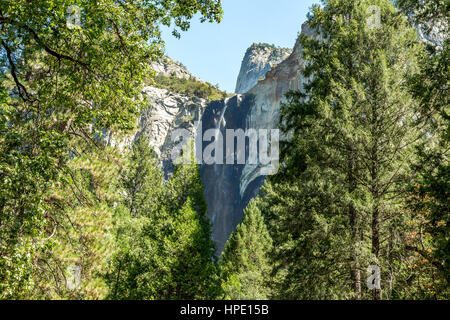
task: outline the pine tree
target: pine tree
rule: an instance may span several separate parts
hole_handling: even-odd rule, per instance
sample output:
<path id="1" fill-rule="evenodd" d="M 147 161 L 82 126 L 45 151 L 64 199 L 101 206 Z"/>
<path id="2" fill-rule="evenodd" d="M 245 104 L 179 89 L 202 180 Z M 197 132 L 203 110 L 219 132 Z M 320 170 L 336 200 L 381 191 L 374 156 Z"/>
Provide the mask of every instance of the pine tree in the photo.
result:
<path id="1" fill-rule="evenodd" d="M 280 259 L 280 267 L 286 274 L 282 293 L 289 298 L 367 298 L 373 294 L 363 288 L 365 271 L 370 264 L 380 266 L 383 275 L 382 284 L 385 299 L 391 296 L 396 273 L 394 259 L 404 247 L 400 229 L 406 218 L 403 212 L 407 185 L 413 176 L 410 163 L 414 157 L 414 147 L 424 136 L 423 123 L 418 123 L 416 104 L 405 86 L 406 79 L 417 72 L 416 56 L 420 49 L 415 30 L 408 27 L 406 17 L 398 13 L 389 1 L 368 1 L 324 0 L 325 8 L 314 6 L 308 20 L 310 27 L 316 30 L 318 37 L 301 36 L 304 58 L 309 61 L 302 75 L 309 80 L 303 93 L 293 92 L 287 96 L 288 103 L 282 107 L 281 127 L 283 131 L 291 136 L 291 140 L 283 147 L 282 154 L 284 165 L 280 177 L 273 178 L 263 190 L 271 205 L 262 210 L 271 218 L 271 231 L 278 249 L 276 257 Z M 379 9 L 381 20 L 379 25 L 370 24 L 368 19 L 373 12 L 368 8 L 374 5 Z M 374 289 L 373 299 L 381 299 L 381 290 Z"/>
<path id="2" fill-rule="evenodd" d="M 420 103 L 420 114 L 422 118 L 432 124 L 428 129 L 428 134 L 437 138 L 435 143 L 424 143 L 418 147 L 417 153 L 419 157 L 413 166 L 418 175 L 411 183 L 411 195 L 409 203 L 411 211 L 411 228 L 408 239 L 407 249 L 413 252 L 416 256 L 409 265 L 410 269 L 415 270 L 415 278 L 420 279 L 422 286 L 415 290 L 415 298 L 439 298 L 448 299 L 450 294 L 449 287 L 450 279 L 449 275 L 450 261 L 449 247 L 450 231 L 448 224 L 450 217 L 449 187 L 450 175 L 449 159 L 450 132 L 449 97 L 448 88 L 450 74 L 448 63 L 450 59 L 449 42 L 448 34 L 450 26 L 449 3 L 443 0 L 418 2 L 409 0 L 399 0 L 398 5 L 410 17 L 412 24 L 419 24 L 427 33 L 433 28 L 445 36 L 442 45 L 428 45 L 426 51 L 419 56 L 420 62 L 420 73 L 410 79 L 409 86 L 413 95 Z"/>
<path id="3" fill-rule="evenodd" d="M 106 297 L 108 289 L 101 274 L 108 270 L 108 261 L 115 251 L 114 244 L 115 224 L 124 211 L 121 201 L 121 194 L 120 169 L 123 159 L 117 151 L 103 146 L 100 150 L 84 145 L 84 154 L 72 157 L 65 172 L 68 177 L 59 183 L 54 184 L 46 193 L 45 198 L 50 208 L 45 217 L 52 222 L 47 227 L 48 235 L 41 250 L 34 257 L 33 291 L 26 298 L 57 299 L 102 299 Z"/>
<path id="4" fill-rule="evenodd" d="M 174 290 L 170 299 L 208 299 L 215 298 L 219 292 L 219 287 L 216 264 L 215 247 L 214 243 L 211 239 L 211 224 L 207 216 L 207 207 L 203 192 L 203 188 L 200 175 L 199 168 L 194 159 L 193 142 L 185 148 L 183 157 L 186 160 L 176 166 L 174 173 L 167 185 L 165 195 L 166 206 L 175 218 L 174 230 L 171 243 L 175 244 L 169 252 L 178 259 L 172 268 Z"/>
<path id="5" fill-rule="evenodd" d="M 186 201 L 183 206 L 176 214 L 173 226 L 173 232 L 167 236 L 165 243 L 165 250 L 168 261 L 173 260 L 170 264 L 171 280 L 168 285 L 169 291 L 167 298 L 172 299 L 209 299 L 216 298 L 219 289 L 218 284 L 217 270 L 215 265 L 214 246 L 210 237 L 209 226 L 204 219 L 195 209 L 194 201 L 189 197 Z"/>
<path id="6" fill-rule="evenodd" d="M 127 193 L 126 204 L 130 209 L 133 216 L 140 215 L 148 215 L 157 210 L 160 204 L 160 200 L 163 182 L 163 176 L 158 163 L 156 155 L 149 147 L 149 140 L 145 135 L 141 135 L 133 145 L 132 155 L 130 161 L 131 164 L 128 169 L 124 174 L 124 186 Z"/>
<path id="7" fill-rule="evenodd" d="M 270 286 L 271 267 L 269 261 L 269 255 L 272 249 L 272 241 L 269 234 L 262 215 L 256 204 L 256 201 L 251 201 L 245 210 L 243 220 L 231 236 L 226 245 L 220 263 L 222 287 L 226 299 L 260 300 L 269 299 L 271 295 Z"/>
<path id="8" fill-rule="evenodd" d="M 199 167 L 196 163 L 194 156 L 194 145 L 192 141 L 184 147 L 180 156 L 175 162 L 177 164 L 172 175 L 167 184 L 165 194 L 167 198 L 167 203 L 169 203 L 169 209 L 175 212 L 181 208 L 189 197 L 191 198 L 193 207 L 198 213 L 200 217 L 206 218 L 207 208 L 206 202 L 204 198 L 202 181 L 199 172 Z M 209 222 L 204 225 L 209 227 Z"/>
<path id="9" fill-rule="evenodd" d="M 117 242 L 119 249 L 112 262 L 111 270 L 106 277 L 110 290 L 109 299 L 209 299 L 217 297 L 218 289 L 214 245 L 210 237 L 210 223 L 206 216 L 206 204 L 197 163 L 181 164 L 176 167 L 173 175 L 167 183 L 159 180 L 160 174 L 156 174 L 150 167 L 146 169 L 140 168 L 139 164 L 153 164 L 153 157 L 148 144 L 138 142 L 138 147 L 132 150 L 140 154 L 132 156 L 132 163 L 138 161 L 130 166 L 138 170 L 130 170 L 132 179 L 125 179 L 128 189 L 137 190 L 138 199 L 142 199 L 142 204 L 134 207 L 138 210 L 122 222 L 118 229 Z M 141 172 L 139 179 L 135 179 L 136 172 Z M 133 185 L 137 180 L 140 185 Z M 158 198 L 158 203 L 152 204 Z M 134 202 L 126 201 L 130 205 Z M 159 185 L 154 183 L 160 181 Z"/>

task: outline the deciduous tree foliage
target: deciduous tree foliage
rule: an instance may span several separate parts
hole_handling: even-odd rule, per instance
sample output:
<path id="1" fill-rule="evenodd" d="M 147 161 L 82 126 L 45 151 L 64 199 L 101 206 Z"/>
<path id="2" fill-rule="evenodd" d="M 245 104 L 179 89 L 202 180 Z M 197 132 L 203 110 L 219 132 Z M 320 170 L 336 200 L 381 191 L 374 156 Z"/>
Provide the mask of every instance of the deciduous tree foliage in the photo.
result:
<path id="1" fill-rule="evenodd" d="M 45 198 L 45 192 L 68 174 L 68 162 L 71 156 L 80 154 L 83 150 L 79 148 L 80 141 L 89 141 L 95 144 L 94 137 L 100 135 L 104 129 L 127 130 L 133 128 L 140 109 L 147 104 L 140 96 L 141 87 L 151 72 L 148 67 L 162 52 L 163 43 L 159 29 L 161 25 L 175 25 L 174 34 L 188 29 L 190 20 L 198 12 L 203 21 L 220 21 L 222 12 L 219 0 L 195 0 L 191 1 L 169 0 L 98 1 L 88 0 L 77 1 L 69 0 L 36 1 L 10 0 L 0 2 L 0 247 L 0 297 L 13 298 L 26 298 L 32 286 L 30 279 L 32 272 L 31 265 L 36 252 L 45 246 L 45 241 L 38 240 L 47 238 L 47 225 L 52 225 L 47 213 L 52 210 Z"/>

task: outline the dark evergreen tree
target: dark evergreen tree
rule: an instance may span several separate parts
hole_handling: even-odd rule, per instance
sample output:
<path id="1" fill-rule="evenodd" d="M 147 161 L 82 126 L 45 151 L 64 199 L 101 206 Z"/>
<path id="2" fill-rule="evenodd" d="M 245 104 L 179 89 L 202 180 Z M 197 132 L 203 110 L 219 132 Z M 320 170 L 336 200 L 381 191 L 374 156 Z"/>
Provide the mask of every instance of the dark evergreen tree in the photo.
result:
<path id="1" fill-rule="evenodd" d="M 210 223 L 206 216 L 206 205 L 197 164 L 181 164 L 177 166 L 171 179 L 165 184 L 155 170 L 159 170 L 149 146 L 141 141 L 133 150 L 131 170 L 127 171 L 132 175 L 126 180 L 128 190 L 138 190 L 135 194 L 141 202 L 126 202 L 130 204 L 139 203 L 135 208 L 136 212 L 128 217 L 118 229 L 117 241 L 119 250 L 112 261 L 112 270 L 106 277 L 110 290 L 110 299 L 208 299 L 215 298 L 219 291 L 214 245 L 210 237 Z M 136 179 L 136 172 L 141 172 L 140 176 Z"/>
<path id="2" fill-rule="evenodd" d="M 163 182 L 163 175 L 159 167 L 158 160 L 156 156 L 149 146 L 149 140 L 145 135 L 141 135 L 132 146 L 133 150 L 130 162 L 131 164 L 124 174 L 124 186 L 127 193 L 126 200 L 126 204 L 130 209 L 133 216 L 140 215 L 150 215 L 159 208 Z"/>
<path id="3" fill-rule="evenodd" d="M 200 175 L 199 167 L 194 160 L 193 143 L 190 143 L 184 150 L 182 157 L 184 161 L 178 164 L 173 175 L 168 182 L 165 191 L 165 201 L 167 210 L 174 216 L 175 222 L 174 232 L 170 238 L 172 244 L 168 251 L 176 260 L 172 268 L 173 280 L 172 286 L 174 290 L 171 298 L 182 299 L 207 299 L 216 298 L 219 293 L 219 285 L 216 262 L 215 245 L 211 238 L 211 224 L 207 216 L 207 207 L 203 192 L 203 188 Z"/>
<path id="4" fill-rule="evenodd" d="M 304 57 L 309 62 L 302 75 L 310 80 L 305 86 L 305 91 L 290 93 L 287 97 L 288 103 L 283 106 L 281 124 L 283 131 L 292 138 L 282 149 L 282 160 L 285 164 L 280 176 L 272 179 L 263 191 L 269 202 L 264 210 L 271 220 L 271 233 L 274 239 L 281 270 L 286 273 L 280 295 L 290 298 L 365 298 L 373 296 L 365 287 L 366 269 L 371 265 L 380 266 L 382 273 L 383 298 L 391 297 L 396 273 L 395 258 L 404 245 L 400 230 L 407 217 L 401 212 L 405 202 L 407 185 L 413 176 L 410 163 L 414 157 L 413 149 L 424 136 L 424 125 L 418 122 L 417 105 L 405 86 L 406 79 L 417 72 L 417 55 L 420 50 L 415 29 L 409 28 L 405 15 L 400 15 L 388 0 L 368 1 L 330 0 L 324 2 L 324 8 L 314 6 L 308 20 L 309 26 L 318 32 L 316 37 L 301 36 Z M 369 7 L 376 5 L 382 20 L 369 20 L 374 13 Z M 373 298 L 380 299 L 382 290 L 374 289 Z"/>
<path id="5" fill-rule="evenodd" d="M 272 241 L 269 234 L 263 217 L 255 202 L 257 201 L 251 201 L 245 210 L 243 220 L 239 225 L 228 241 L 223 252 L 220 263 L 222 287 L 224 293 L 225 299 L 262 300 L 269 299 L 271 295 L 270 287 L 271 267 L 269 259 L 269 255 L 272 249 Z"/>
<path id="6" fill-rule="evenodd" d="M 410 203 L 412 225 L 406 248 L 418 256 L 409 267 L 416 271 L 415 278 L 416 283 L 422 283 L 414 291 L 416 298 L 441 298 L 448 299 L 450 293 L 449 289 L 450 249 L 450 229 L 448 225 L 450 218 L 450 211 L 449 192 L 450 188 L 449 145 L 450 141 L 449 88 L 450 76 L 449 67 L 450 55 L 448 38 L 450 23 L 450 2 L 443 0 L 430 0 L 424 1 L 398 0 L 398 6 L 409 16 L 412 23 L 419 26 L 429 36 L 438 35 L 442 36 L 443 43 L 428 43 L 426 51 L 419 56 L 420 62 L 420 73 L 410 79 L 409 86 L 414 96 L 420 103 L 420 114 L 423 120 L 429 122 L 428 134 L 434 136 L 438 140 L 434 143 L 424 143 L 418 147 L 419 160 L 414 163 L 414 170 L 419 174 L 411 183 L 411 192 Z"/>

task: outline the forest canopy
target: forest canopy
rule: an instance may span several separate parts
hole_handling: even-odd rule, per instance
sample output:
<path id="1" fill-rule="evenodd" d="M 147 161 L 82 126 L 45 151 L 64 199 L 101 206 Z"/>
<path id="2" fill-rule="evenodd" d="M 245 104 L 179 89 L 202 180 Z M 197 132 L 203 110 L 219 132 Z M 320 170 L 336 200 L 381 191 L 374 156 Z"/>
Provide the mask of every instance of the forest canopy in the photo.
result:
<path id="1" fill-rule="evenodd" d="M 192 19 L 219 24 L 223 15 L 221 0 L 1 0 L 0 5 L 0 299 L 177 300 L 243 299 L 320 300 L 449 300 L 450 261 L 449 144 L 449 1 L 325 0 L 311 8 L 306 21 L 313 35 L 299 34 L 302 60 L 307 61 L 297 75 L 302 90 L 291 90 L 283 97 L 276 125 L 287 139 L 281 140 L 280 171 L 266 179 L 255 199 L 249 199 L 242 218 L 220 254 L 215 249 L 200 167 L 194 160 L 194 147 L 190 140 L 181 153 L 191 163 L 175 164 L 168 175 L 151 141 L 158 129 L 138 131 L 140 117 L 152 108 L 142 89 L 149 85 L 187 96 L 219 101 L 229 96 L 209 83 L 157 74 L 150 66 L 165 54 L 161 27 L 170 27 L 177 38 L 189 29 Z M 134 139 L 118 148 L 104 142 L 108 132 Z M 419 40 L 418 30 L 427 37 L 437 29 L 444 36 L 441 44 Z M 184 126 L 196 116 L 186 115 Z M 215 125 L 227 127 L 223 117 Z M 267 89 L 278 93 L 279 87 Z"/>

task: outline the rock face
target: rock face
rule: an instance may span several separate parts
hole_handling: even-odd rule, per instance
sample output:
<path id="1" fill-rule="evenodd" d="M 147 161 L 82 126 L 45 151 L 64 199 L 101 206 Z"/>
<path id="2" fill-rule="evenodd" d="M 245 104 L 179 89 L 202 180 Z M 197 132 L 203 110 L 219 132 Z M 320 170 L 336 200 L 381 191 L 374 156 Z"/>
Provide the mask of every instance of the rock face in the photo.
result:
<path id="1" fill-rule="evenodd" d="M 433 23 L 417 24 L 415 20 L 413 14 L 410 18 L 412 22 L 416 27 L 419 39 L 427 45 L 431 45 L 437 49 L 442 49 L 443 45 L 445 41 L 448 37 L 448 25 L 449 21 L 443 18 L 438 20 Z M 396 1 L 394 0 L 391 0 L 395 7 Z"/>
<path id="2" fill-rule="evenodd" d="M 303 58 L 301 44 L 297 42 L 291 54 L 283 61 L 266 72 L 264 79 L 260 79 L 247 93 L 222 101 L 212 103 L 206 109 L 202 118 L 202 132 L 212 128 L 219 129 L 225 138 L 227 129 L 241 129 L 245 131 L 252 129 L 277 129 L 281 103 L 284 99 L 284 95 L 290 90 L 300 90 L 304 83 L 301 73 L 305 65 Z M 201 172 L 202 180 L 205 187 L 205 197 L 208 204 L 208 214 L 213 224 L 212 231 L 212 237 L 216 241 L 218 253 L 222 251 L 228 238 L 242 219 L 243 210 L 251 199 L 255 197 L 263 183 L 265 178 L 261 171 L 269 167 L 259 164 L 246 164 L 222 165 L 201 165 Z M 302 28 L 302 33 L 313 37 L 312 32 L 305 23 Z M 204 150 L 209 142 L 202 145 Z M 253 51 L 248 50 L 246 56 Z M 247 145 L 247 159 L 248 157 L 248 143 Z M 247 64 L 245 58 L 243 64 Z"/>
<path id="3" fill-rule="evenodd" d="M 278 124 L 281 104 L 284 100 L 284 95 L 290 90 L 301 90 L 307 80 L 301 75 L 306 63 L 303 57 L 301 44 L 298 40 L 293 50 L 276 48 L 268 45 L 252 45 L 246 52 L 236 86 L 237 96 L 220 101 L 209 102 L 205 99 L 173 93 L 166 90 L 147 86 L 143 91 L 151 106 L 141 114 L 138 131 L 134 134 L 120 139 L 109 134 L 104 135 L 108 144 L 122 148 L 130 144 L 141 134 L 147 135 L 153 148 L 160 158 L 166 177 L 172 172 L 173 167 L 170 157 L 174 144 L 171 140 L 171 136 L 175 129 L 188 129 L 192 137 L 201 136 L 209 129 L 218 129 L 225 138 L 227 129 L 248 131 L 250 129 L 276 129 Z M 268 167 L 260 164 L 216 164 L 208 165 L 203 163 L 200 170 L 204 188 L 205 199 L 208 205 L 208 216 L 212 222 L 212 237 L 217 245 L 217 254 L 221 253 L 230 235 L 242 219 L 243 210 L 251 199 L 256 196 L 265 179 L 262 170 Z M 167 57 L 152 65 L 154 70 L 161 75 L 200 80 L 194 77 L 180 64 Z M 443 43 L 444 34 L 437 32 L 431 34 L 422 32 L 419 27 L 419 36 L 424 40 L 438 45 Z M 318 37 L 305 23 L 301 33 L 311 37 Z M 211 142 L 203 142 L 196 145 L 197 150 L 204 150 Z M 201 126 L 197 126 L 196 122 L 201 119 Z M 246 154 L 248 159 L 249 148 L 247 144 Z"/>
<path id="4" fill-rule="evenodd" d="M 247 92 L 255 86 L 260 79 L 264 77 L 267 72 L 275 66 L 284 60 L 291 54 L 292 50 L 285 48 L 279 48 L 272 45 L 264 44 L 253 44 L 246 52 L 242 62 L 240 72 L 237 81 L 235 92 L 238 94 L 242 94 Z"/>
<path id="5" fill-rule="evenodd" d="M 176 142 L 172 141 L 171 137 L 174 130 L 181 129 L 187 129 L 194 140 L 197 132 L 195 125 L 200 119 L 208 103 L 206 99 L 195 97 L 191 97 L 169 92 L 164 89 L 160 89 L 152 87 L 147 87 L 143 90 L 149 101 L 151 107 L 141 113 L 139 130 L 138 134 L 145 134 L 149 137 L 151 145 L 157 154 L 162 164 L 166 178 L 172 172 L 173 168 L 173 164 L 171 160 L 171 153 Z"/>
<path id="6" fill-rule="evenodd" d="M 210 128 L 218 128 L 224 136 L 227 129 L 257 129 L 275 129 L 278 125 L 280 113 L 280 107 L 286 93 L 291 90 L 302 90 L 307 80 L 301 75 L 306 63 L 303 57 L 301 44 L 298 40 L 291 54 L 281 62 L 270 68 L 264 65 L 262 55 L 257 55 L 258 50 L 252 47 L 246 53 L 239 77 L 236 91 L 245 93 L 228 100 L 211 104 L 207 107 L 203 116 L 203 132 Z M 217 245 L 218 253 L 222 251 L 229 236 L 235 229 L 241 220 L 244 209 L 250 200 L 256 196 L 265 179 L 261 172 L 264 166 L 247 164 L 243 165 L 202 165 L 201 169 L 202 179 L 205 186 L 205 196 L 208 204 L 209 216 L 213 224 L 212 235 Z M 438 46 L 443 44 L 444 34 L 433 27 L 431 33 L 424 33 L 423 29 L 419 28 L 419 36 L 421 40 Z M 305 23 L 302 27 L 301 33 L 310 37 L 321 37 Z"/>
<path id="7" fill-rule="evenodd" d="M 256 177 L 250 183 L 246 184 L 245 192 L 241 193 L 240 186 L 244 179 L 242 175 L 247 165 L 243 164 L 236 164 L 232 165 L 224 164 L 214 164 L 210 165 L 202 164 L 200 171 L 204 188 L 204 193 L 206 201 L 208 205 L 208 216 L 212 223 L 212 237 L 216 244 L 218 254 L 221 253 L 230 235 L 235 229 L 242 219 L 242 212 L 250 200 L 255 197 L 264 180 L 263 176 Z M 238 95 L 223 101 L 216 101 L 210 104 L 206 109 L 202 118 L 202 135 L 209 129 L 218 129 L 224 138 L 226 137 L 226 130 L 233 129 L 246 129 L 248 125 L 248 117 L 253 106 L 253 97 L 250 95 Z M 201 148 L 204 152 L 206 146 L 211 142 L 204 142 Z M 248 154 L 248 145 L 245 152 Z"/>
<path id="8" fill-rule="evenodd" d="M 447 29 L 443 21 L 442 23 L 434 25 L 427 26 L 421 25 L 417 27 L 419 38 L 427 44 L 433 46 L 438 49 L 442 49 L 444 42 L 448 35 L 445 31 Z"/>
<path id="9" fill-rule="evenodd" d="M 117 147 L 122 150 L 127 146 L 131 145 L 136 138 L 143 134 L 147 135 L 150 141 L 150 145 L 157 154 L 165 174 L 166 178 L 172 173 L 174 167 L 171 158 L 171 153 L 175 144 L 171 138 L 174 130 L 181 129 L 187 129 L 194 139 L 198 130 L 194 124 L 199 121 L 208 103 L 206 99 L 169 92 L 168 90 L 147 86 L 142 92 L 149 102 L 149 108 L 142 111 L 139 121 L 138 129 L 134 134 L 123 137 L 116 137 L 110 132 L 105 132 L 104 139 L 109 146 Z M 197 79 L 190 74 L 181 64 L 175 62 L 167 57 L 163 57 L 160 62 L 153 63 L 152 66 L 157 73 L 167 76 L 175 76 L 181 78 L 186 78 Z"/>
<path id="10" fill-rule="evenodd" d="M 162 75 L 168 77 L 172 76 L 183 79 L 193 79 L 200 82 L 204 82 L 202 80 L 194 76 L 180 63 L 173 60 L 169 56 L 164 56 L 158 61 L 151 63 L 151 67 L 158 75 Z"/>

